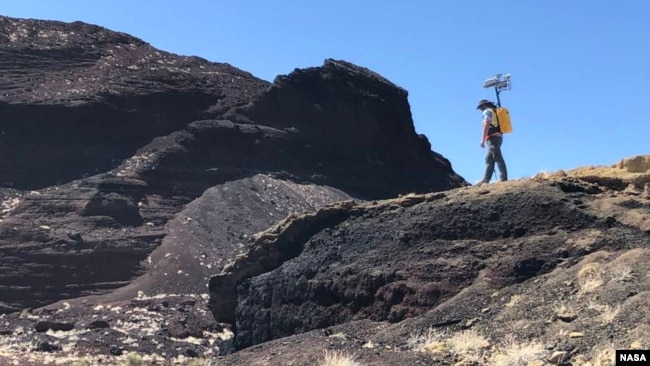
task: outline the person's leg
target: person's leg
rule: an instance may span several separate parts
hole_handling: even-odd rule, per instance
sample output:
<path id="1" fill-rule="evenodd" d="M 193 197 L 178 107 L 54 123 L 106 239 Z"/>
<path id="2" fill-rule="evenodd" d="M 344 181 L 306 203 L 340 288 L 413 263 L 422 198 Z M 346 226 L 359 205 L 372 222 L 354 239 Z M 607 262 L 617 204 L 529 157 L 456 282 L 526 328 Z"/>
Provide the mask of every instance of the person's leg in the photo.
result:
<path id="1" fill-rule="evenodd" d="M 503 136 L 495 136 L 490 139 L 491 144 L 490 145 L 492 150 L 493 158 L 497 165 L 499 172 L 499 181 L 508 181 L 507 169 L 506 164 L 501 151 L 501 147 L 503 139 Z"/>
<path id="2" fill-rule="evenodd" d="M 490 138 L 486 143 L 487 143 L 487 152 L 485 160 L 486 164 L 486 168 L 485 171 L 484 176 L 481 182 L 484 183 L 489 183 L 491 179 L 494 172 L 495 165 L 495 161 L 491 140 Z"/>

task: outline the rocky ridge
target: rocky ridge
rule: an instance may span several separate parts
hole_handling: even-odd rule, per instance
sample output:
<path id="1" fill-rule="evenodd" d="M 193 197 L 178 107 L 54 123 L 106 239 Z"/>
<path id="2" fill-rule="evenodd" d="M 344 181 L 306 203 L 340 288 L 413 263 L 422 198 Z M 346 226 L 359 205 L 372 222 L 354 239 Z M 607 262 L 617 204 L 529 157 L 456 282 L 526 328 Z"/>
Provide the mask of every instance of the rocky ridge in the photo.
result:
<path id="1" fill-rule="evenodd" d="M 233 351 L 232 324 L 215 322 L 208 304 L 208 278 L 254 245 L 250 238 L 291 214 L 314 211 L 340 200 L 386 199 L 401 193 L 437 191 L 467 185 L 444 157 L 432 151 L 427 139 L 414 131 L 406 91 L 367 69 L 339 60 L 326 60 L 322 66 L 298 70 L 268 83 L 229 65 L 159 51 L 139 39 L 92 25 L 0 17 L 0 128 L 2 217 L 0 223 L 0 295 L 2 362 L 28 364 L 89 362 L 95 364 L 141 357 L 152 363 L 186 363 Z"/>
<path id="2" fill-rule="evenodd" d="M 312 221 L 329 210 L 343 211 L 346 217 L 307 239 L 294 242 L 303 251 L 273 270 L 237 280 L 237 306 L 232 313 L 237 327 L 234 344 L 245 349 L 218 359 L 223 365 L 325 364 L 328 359 L 372 365 L 416 364 L 437 365 L 477 364 L 484 365 L 538 364 L 613 365 L 614 349 L 648 348 L 646 337 L 650 316 L 642 304 L 648 301 L 649 275 L 645 262 L 650 254 L 650 196 L 644 193 L 650 166 L 635 171 L 629 167 L 648 157 L 634 157 L 611 167 L 594 167 L 540 175 L 531 179 L 401 198 L 373 203 L 339 204 L 310 215 Z M 214 306 L 223 298 L 222 284 L 264 260 L 252 251 L 210 281 Z M 259 235 L 261 246 L 283 242 L 276 229 Z M 294 218 L 281 225 L 290 232 L 304 226 L 305 218 Z M 634 189 L 610 179 L 623 174 Z M 261 240 L 270 235 L 277 240 Z"/>
<path id="3" fill-rule="evenodd" d="M 148 364 L 319 365 L 334 359 L 369 365 L 421 364 L 429 365 L 483 364 L 487 365 L 536 364 L 608 365 L 616 348 L 648 348 L 645 337 L 650 319 L 646 307 L 650 286 L 646 262 L 650 254 L 649 225 L 650 196 L 615 187 L 606 175 L 599 182 L 591 170 L 583 181 L 580 169 L 523 180 L 373 201 L 345 200 L 327 205 L 311 213 L 293 214 L 251 237 L 250 251 L 244 251 L 210 281 L 211 296 L 139 295 L 131 300 L 91 307 L 78 303 L 62 302 L 52 306 L 1 318 L 6 354 L 41 363 L 49 355 L 87 362 L 125 362 L 134 358 Z M 212 312 L 226 322 L 213 324 Z M 647 173 L 635 173 L 636 179 Z"/>
<path id="4" fill-rule="evenodd" d="M 319 365 L 335 360 L 363 365 L 475 365 L 548 364 L 609 365 L 616 348 L 647 348 L 649 276 L 647 266 L 650 225 L 650 157 L 627 158 L 611 167 L 586 167 L 480 187 L 470 187 L 413 127 L 406 91 L 370 70 L 339 60 L 326 60 L 322 66 L 295 70 L 269 84 L 229 65 L 164 53 L 133 37 L 83 23 L 64 23 L 0 17 L 1 101 L 2 155 L 0 245 L 0 364 Z"/>
<path id="5" fill-rule="evenodd" d="M 282 76 L 273 86 L 231 66 L 162 52 L 135 38 L 87 24 L 12 19 L 2 18 L 4 36 L 1 51 L 5 60 L 3 121 L 7 140 L 1 146 L 7 150 L 3 179 L 7 209 L 0 230 L 5 274 L 0 273 L 4 312 L 42 306 L 61 299 L 105 293 L 127 285 L 156 265 L 149 255 L 166 240 L 176 246 L 165 225 L 187 204 L 201 197 L 209 187 L 235 185 L 261 173 L 298 184 L 329 186 L 360 197 L 383 198 L 404 191 L 426 191 L 462 185 L 464 181 L 453 172 L 448 161 L 431 151 L 427 141 L 413 130 L 405 91 L 366 69 L 341 61 L 327 60 L 323 66 Z M 315 208 L 335 198 L 324 198 L 308 204 L 305 194 L 286 206 L 298 210 Z M 147 282 L 150 287 L 132 288 L 130 296 L 141 290 L 153 295 L 170 287 L 160 278 Z M 384 135 L 403 123 L 408 127 L 388 143 Z M 60 76 L 72 77 L 84 93 L 76 93 Z M 327 124 L 330 138 L 324 144 L 320 139 L 320 125 Z M 209 253 L 200 254 L 213 259 L 207 268 L 219 272 L 218 258 Z M 227 237 L 227 227 L 220 228 L 205 235 Z M 323 107 L 295 112 L 296 106 L 319 104 Z M 345 145 L 333 150 L 327 147 L 340 136 Z M 371 126 L 378 113 L 390 112 L 375 126 Z M 326 91 L 305 97 L 304 89 Z M 48 95 L 56 87 L 61 90 L 61 98 Z M 211 249 L 221 254 L 231 251 L 214 245 Z M 186 245 L 203 245 L 201 236 Z M 404 169 L 401 162 L 412 159 L 412 165 Z M 387 155 L 381 161 L 376 158 L 379 153 Z M 19 93 L 15 86 L 30 89 Z M 343 168 L 337 162 L 348 161 Z M 69 182 L 51 185 L 64 179 Z"/>

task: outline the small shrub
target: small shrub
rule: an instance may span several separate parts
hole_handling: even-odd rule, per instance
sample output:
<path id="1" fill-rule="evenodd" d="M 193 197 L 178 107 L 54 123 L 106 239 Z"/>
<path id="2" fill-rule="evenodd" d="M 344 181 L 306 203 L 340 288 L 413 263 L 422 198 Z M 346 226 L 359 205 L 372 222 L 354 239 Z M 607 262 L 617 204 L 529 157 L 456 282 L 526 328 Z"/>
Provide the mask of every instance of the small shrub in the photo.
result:
<path id="1" fill-rule="evenodd" d="M 599 276 L 601 271 L 601 267 L 600 263 L 595 262 L 591 262 L 583 265 L 581 269 L 578 272 L 578 279 L 580 280 L 585 278 Z"/>
<path id="2" fill-rule="evenodd" d="M 601 319 L 604 324 L 611 324 L 620 312 L 621 308 L 620 304 L 613 307 L 607 305 L 603 310 L 601 313 Z"/>
<path id="3" fill-rule="evenodd" d="M 580 286 L 580 293 L 583 294 L 592 292 L 604 284 L 603 275 L 602 269 L 600 264 L 595 262 L 585 264 L 579 271 L 578 274 L 578 282 Z"/>
<path id="4" fill-rule="evenodd" d="M 555 304 L 553 308 L 554 313 L 555 317 L 561 320 L 565 321 L 569 321 L 573 320 L 577 317 L 577 313 L 575 309 L 571 306 L 564 303 L 563 303 L 559 305 Z"/>
<path id="5" fill-rule="evenodd" d="M 359 366 L 357 362 L 354 361 L 352 357 L 342 352 L 336 351 L 326 351 L 323 360 L 319 364 L 319 366 Z"/>
<path id="6" fill-rule="evenodd" d="M 600 318 L 603 324 L 609 324 L 617 317 L 621 310 L 621 306 L 617 305 L 613 307 L 609 305 L 601 305 L 593 302 L 589 302 L 588 309 L 595 310 L 600 313 Z"/>
<path id="7" fill-rule="evenodd" d="M 615 269 L 613 275 L 613 279 L 618 282 L 623 283 L 628 282 L 632 282 L 636 279 L 636 275 L 632 268 L 628 266 L 622 266 Z"/>
<path id="8" fill-rule="evenodd" d="M 125 364 L 123 365 L 128 366 L 140 366 L 144 365 L 143 362 L 142 358 L 139 354 L 131 352 L 127 354 Z"/>
<path id="9" fill-rule="evenodd" d="M 517 295 L 512 295 L 509 302 L 504 305 L 507 307 L 512 307 L 518 304 L 522 301 L 523 297 L 524 296 L 520 295 L 516 294 Z"/>
<path id="10" fill-rule="evenodd" d="M 489 347 L 489 341 L 472 329 L 454 334 L 449 337 L 433 329 L 429 329 L 426 333 L 409 339 L 410 346 L 417 351 L 431 354 L 452 353 L 469 362 L 482 362 L 485 348 Z"/>
<path id="11" fill-rule="evenodd" d="M 418 336 L 413 337 L 407 342 L 412 346 L 410 347 L 416 350 L 416 351 L 428 353 L 439 353 L 443 352 L 448 348 L 445 342 L 442 341 L 443 335 L 430 327 L 427 332 Z"/>
<path id="12" fill-rule="evenodd" d="M 488 340 L 473 329 L 469 329 L 454 335 L 447 341 L 448 346 L 454 354 L 461 356 L 464 360 L 472 362 L 478 362 L 482 361 L 484 354 L 484 349 L 490 345 Z"/>
<path id="13" fill-rule="evenodd" d="M 497 349 L 497 351 L 491 356 L 491 364 L 495 366 L 514 366 L 527 365 L 533 361 L 541 358 L 545 352 L 544 346 L 540 343 L 536 342 L 516 342 L 512 337 L 508 337 Z"/>

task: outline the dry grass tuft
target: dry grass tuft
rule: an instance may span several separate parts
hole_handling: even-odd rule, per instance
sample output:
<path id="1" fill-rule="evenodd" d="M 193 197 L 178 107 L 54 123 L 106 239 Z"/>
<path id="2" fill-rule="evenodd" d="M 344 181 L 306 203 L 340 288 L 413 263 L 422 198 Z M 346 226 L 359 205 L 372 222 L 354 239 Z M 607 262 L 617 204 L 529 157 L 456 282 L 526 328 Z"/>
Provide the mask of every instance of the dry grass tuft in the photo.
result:
<path id="1" fill-rule="evenodd" d="M 427 332 L 419 336 L 411 337 L 408 342 L 413 350 L 421 352 L 429 353 L 433 354 L 445 352 L 448 348 L 445 342 L 443 342 L 443 335 L 435 330 L 433 329 L 428 329 Z"/>
<path id="2" fill-rule="evenodd" d="M 319 364 L 319 366 L 359 366 L 359 364 L 350 356 L 342 352 L 336 351 L 326 351 L 323 360 Z"/>
<path id="3" fill-rule="evenodd" d="M 568 321 L 573 320 L 577 318 L 577 312 L 573 306 L 564 303 L 560 304 L 555 304 L 553 307 L 555 317 L 564 321 Z"/>
<path id="4" fill-rule="evenodd" d="M 515 341 L 513 337 L 507 337 L 502 344 L 501 344 L 496 348 L 496 352 L 490 357 L 490 364 L 496 366 L 513 366 L 528 365 L 536 360 L 540 360 L 546 352 L 544 346 L 540 343 L 534 341 L 521 343 Z"/>
<path id="5" fill-rule="evenodd" d="M 427 332 L 419 336 L 411 338 L 409 342 L 416 351 L 432 354 L 451 353 L 461 357 L 464 360 L 471 362 L 478 362 L 482 361 L 485 353 L 485 349 L 490 346 L 489 341 L 477 332 L 472 329 L 457 333 L 449 337 L 433 329 L 429 329 Z"/>
<path id="6" fill-rule="evenodd" d="M 617 317 L 621 310 L 621 305 L 619 304 L 613 307 L 609 305 L 601 305 L 593 302 L 589 302 L 588 309 L 595 310 L 600 313 L 600 318 L 603 324 L 608 324 L 612 323 L 615 318 Z"/>
<path id="7" fill-rule="evenodd" d="M 602 312 L 601 313 L 601 321 L 605 324 L 609 324 L 613 322 L 613 321 L 621 311 L 621 306 L 617 305 L 613 307 L 606 305 Z"/>
<path id="8" fill-rule="evenodd" d="M 135 353 L 128 353 L 126 357 L 126 360 L 124 364 L 126 366 L 139 366 L 144 365 L 142 357 L 139 354 Z"/>
<path id="9" fill-rule="evenodd" d="M 511 297 L 508 303 L 505 304 L 506 307 L 513 307 L 518 304 L 522 302 L 523 298 L 523 296 L 518 294 L 511 296 Z"/>
<path id="10" fill-rule="evenodd" d="M 630 343 L 629 349 L 640 350 L 646 349 L 648 348 L 648 344 L 638 340 L 635 340 Z"/>
<path id="11" fill-rule="evenodd" d="M 474 330 L 470 329 L 453 335 L 447 342 L 447 344 L 452 353 L 462 357 L 466 361 L 480 363 L 484 358 L 486 348 L 490 346 L 489 341 L 484 337 Z"/>
<path id="12" fill-rule="evenodd" d="M 630 266 L 621 266 L 615 268 L 612 274 L 613 280 L 622 283 L 628 282 L 632 282 L 636 280 L 636 274 Z"/>
<path id="13" fill-rule="evenodd" d="M 458 354 L 462 354 L 479 350 L 483 348 L 487 348 L 490 345 L 488 340 L 473 329 L 470 329 L 456 334 L 449 339 L 448 343 L 450 347 L 453 352 Z"/>
<path id="14" fill-rule="evenodd" d="M 593 292 L 604 284 L 603 273 L 601 264 L 596 262 L 591 262 L 586 264 L 579 270 L 578 275 L 578 282 L 580 286 L 580 294 L 584 294 Z"/>
<path id="15" fill-rule="evenodd" d="M 582 279 L 590 277 L 594 277 L 599 275 L 601 271 L 601 264 L 597 262 L 591 262 L 584 264 L 580 270 L 578 272 L 578 279 Z"/>

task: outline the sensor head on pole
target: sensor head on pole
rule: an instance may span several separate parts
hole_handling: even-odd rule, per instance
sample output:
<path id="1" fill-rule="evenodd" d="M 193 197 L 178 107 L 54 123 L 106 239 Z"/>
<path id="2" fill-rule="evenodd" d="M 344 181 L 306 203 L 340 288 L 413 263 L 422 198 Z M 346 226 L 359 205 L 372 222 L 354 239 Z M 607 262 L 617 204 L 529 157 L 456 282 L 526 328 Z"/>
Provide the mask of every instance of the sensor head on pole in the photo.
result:
<path id="1" fill-rule="evenodd" d="M 511 76 L 509 73 L 504 75 L 499 73 L 494 76 L 490 78 L 485 80 L 483 86 L 485 88 L 490 88 L 494 87 L 498 91 L 503 90 L 507 90 L 511 89 Z"/>

